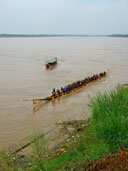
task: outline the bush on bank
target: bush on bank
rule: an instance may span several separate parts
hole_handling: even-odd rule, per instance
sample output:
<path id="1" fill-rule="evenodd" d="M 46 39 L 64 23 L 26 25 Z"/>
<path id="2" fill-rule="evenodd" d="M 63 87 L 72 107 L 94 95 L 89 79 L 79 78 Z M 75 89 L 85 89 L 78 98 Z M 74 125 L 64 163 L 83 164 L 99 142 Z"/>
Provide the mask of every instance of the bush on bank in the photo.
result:
<path id="1" fill-rule="evenodd" d="M 124 87 L 119 86 L 114 90 L 110 91 L 110 93 L 106 93 L 102 95 L 100 94 L 95 98 L 92 101 L 92 108 L 93 112 L 92 119 L 92 123 L 95 127 L 95 133 L 98 138 L 103 139 L 108 144 L 110 151 L 115 152 L 120 148 L 124 147 L 128 145 L 128 88 L 124 88 Z"/>

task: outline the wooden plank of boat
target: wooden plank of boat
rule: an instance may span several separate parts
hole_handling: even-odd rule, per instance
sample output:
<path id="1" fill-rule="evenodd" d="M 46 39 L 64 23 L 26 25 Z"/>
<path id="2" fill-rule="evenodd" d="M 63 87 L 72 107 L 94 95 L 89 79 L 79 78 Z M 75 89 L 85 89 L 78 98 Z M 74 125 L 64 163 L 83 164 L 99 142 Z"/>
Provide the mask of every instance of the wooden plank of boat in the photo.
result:
<path id="1" fill-rule="evenodd" d="M 81 88 L 83 88 L 95 82 L 100 80 L 105 77 L 109 74 L 110 70 L 109 69 L 105 72 L 107 73 L 101 77 L 100 77 L 96 80 L 94 80 L 86 84 L 79 87 L 75 88 L 74 89 L 64 93 L 60 92 L 62 93 L 60 95 L 56 94 L 55 96 L 50 96 L 43 98 L 29 99 L 24 98 L 22 101 L 33 101 L 33 104 L 35 104 L 39 103 L 43 101 L 50 101 L 66 94 L 68 94 L 74 92 L 80 89 Z"/>

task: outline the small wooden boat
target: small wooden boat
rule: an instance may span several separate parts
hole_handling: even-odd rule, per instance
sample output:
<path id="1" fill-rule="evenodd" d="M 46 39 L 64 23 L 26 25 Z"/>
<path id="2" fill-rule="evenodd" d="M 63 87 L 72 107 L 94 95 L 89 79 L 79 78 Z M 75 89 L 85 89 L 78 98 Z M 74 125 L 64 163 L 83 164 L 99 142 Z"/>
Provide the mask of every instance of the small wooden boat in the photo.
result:
<path id="1" fill-rule="evenodd" d="M 96 76 L 98 76 L 96 80 L 95 78 L 93 81 L 93 79 L 88 81 L 88 83 L 86 83 L 78 87 L 64 93 L 62 91 L 59 95 L 57 94 L 54 96 L 49 96 L 42 98 L 32 99 L 28 99 L 24 98 L 23 101 L 33 101 L 33 104 L 37 104 L 43 101 L 50 101 L 55 99 L 59 97 L 67 94 L 72 93 L 76 91 L 89 85 L 104 78 L 105 77 L 109 74 L 110 70 L 109 69 L 105 72 L 103 73 L 105 74 L 101 73 Z M 89 78 L 93 78 L 93 76 L 91 77 L 87 77 Z"/>
<path id="2" fill-rule="evenodd" d="M 50 60 L 46 61 L 46 65 L 45 63 L 46 68 L 49 68 L 55 66 L 57 64 L 57 60 L 58 60 L 56 56 L 55 58 Z"/>

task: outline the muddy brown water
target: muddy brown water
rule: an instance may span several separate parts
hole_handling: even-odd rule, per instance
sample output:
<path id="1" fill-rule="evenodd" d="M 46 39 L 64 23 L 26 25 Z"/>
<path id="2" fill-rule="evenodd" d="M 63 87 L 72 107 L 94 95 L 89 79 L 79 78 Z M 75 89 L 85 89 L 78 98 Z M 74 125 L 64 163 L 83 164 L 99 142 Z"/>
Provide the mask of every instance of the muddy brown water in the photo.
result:
<path id="1" fill-rule="evenodd" d="M 90 116 L 88 105 L 89 101 L 88 95 L 95 96 L 97 92 L 102 92 L 110 89 L 114 87 L 118 84 L 128 83 L 128 39 L 124 38 L 68 38 L 0 38 L 0 148 L 8 147 L 14 143 L 41 129 L 46 130 L 53 127 L 56 122 L 60 121 L 86 118 Z M 59 88 L 73 82 L 103 71 L 109 68 L 111 71 L 109 76 L 102 80 L 97 82 L 92 85 L 70 95 L 65 96 L 53 102 L 49 102 L 35 107 L 31 102 L 21 102 L 23 98 L 40 98 L 50 95 L 53 88 Z M 55 55 L 58 57 L 58 64 L 54 69 L 46 70 L 44 66 L 46 60 Z"/>

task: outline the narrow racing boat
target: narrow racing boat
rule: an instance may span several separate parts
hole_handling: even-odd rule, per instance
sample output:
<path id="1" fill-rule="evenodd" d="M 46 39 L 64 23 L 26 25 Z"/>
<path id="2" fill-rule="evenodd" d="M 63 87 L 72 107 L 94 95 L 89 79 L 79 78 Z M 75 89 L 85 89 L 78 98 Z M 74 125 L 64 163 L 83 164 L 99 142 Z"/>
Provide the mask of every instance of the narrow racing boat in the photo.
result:
<path id="1" fill-rule="evenodd" d="M 70 84 L 67 86 L 65 86 L 65 89 L 61 89 L 58 94 L 58 91 L 56 91 L 53 95 L 42 98 L 32 99 L 28 99 L 24 98 L 23 101 L 33 101 L 33 104 L 37 104 L 43 101 L 50 101 L 62 96 L 67 94 L 72 93 L 80 89 L 81 88 L 83 88 L 93 83 L 102 79 L 108 75 L 110 71 L 109 69 L 105 72 L 101 72 L 103 73 L 96 74 L 90 77 L 88 77 L 82 80 L 74 82 L 75 83 Z"/>

